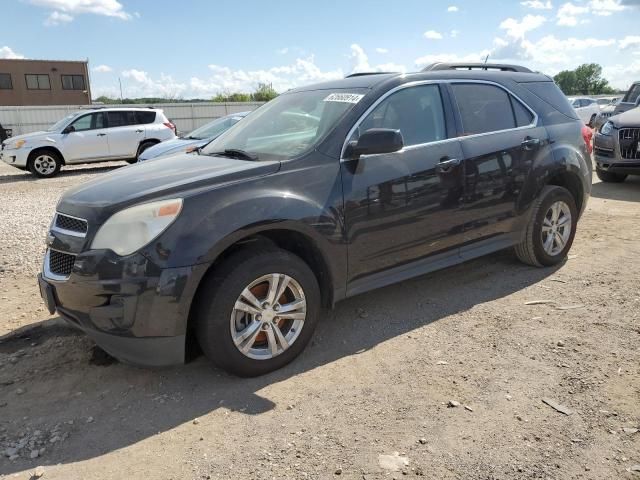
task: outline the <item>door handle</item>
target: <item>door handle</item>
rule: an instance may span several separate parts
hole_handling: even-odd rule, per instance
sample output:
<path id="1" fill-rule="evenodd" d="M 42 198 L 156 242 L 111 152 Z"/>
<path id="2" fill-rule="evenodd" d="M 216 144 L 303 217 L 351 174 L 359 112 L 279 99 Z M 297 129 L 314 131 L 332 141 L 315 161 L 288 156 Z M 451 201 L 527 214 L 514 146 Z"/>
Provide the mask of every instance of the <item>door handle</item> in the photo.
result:
<path id="1" fill-rule="evenodd" d="M 442 173 L 446 173 L 450 172 L 453 168 L 458 166 L 462 163 L 461 159 L 456 158 L 442 157 L 436 167 L 436 171 Z"/>
<path id="2" fill-rule="evenodd" d="M 98 133 L 97 136 L 102 137 L 102 136 L 106 136 L 106 134 L 104 133 Z"/>
<path id="3" fill-rule="evenodd" d="M 522 148 L 526 150 L 532 150 L 535 148 L 539 147 L 541 142 L 539 138 L 534 138 L 526 136 L 525 138 L 521 144 Z"/>
<path id="4" fill-rule="evenodd" d="M 142 133 L 145 131 L 141 129 L 137 129 L 136 132 L 137 133 Z"/>

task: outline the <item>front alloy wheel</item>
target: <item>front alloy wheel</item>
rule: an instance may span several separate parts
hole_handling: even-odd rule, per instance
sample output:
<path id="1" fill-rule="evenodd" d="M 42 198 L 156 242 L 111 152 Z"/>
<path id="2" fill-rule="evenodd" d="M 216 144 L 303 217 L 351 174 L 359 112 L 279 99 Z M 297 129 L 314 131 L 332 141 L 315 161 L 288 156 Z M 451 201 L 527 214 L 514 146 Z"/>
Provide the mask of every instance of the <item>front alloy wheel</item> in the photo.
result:
<path id="1" fill-rule="evenodd" d="M 240 352 L 250 358 L 258 360 L 271 359 L 285 352 L 296 341 L 302 330 L 306 315 L 307 307 L 304 292 L 299 283 L 288 275 L 274 273 L 259 277 L 244 288 L 242 292 L 236 301 L 230 319 L 231 333 L 234 343 Z"/>
<path id="2" fill-rule="evenodd" d="M 197 339 L 205 355 L 217 365 L 235 375 L 247 377 L 261 375 L 282 367 L 299 355 L 311 338 L 320 314 L 320 290 L 317 278 L 306 262 L 293 253 L 279 249 L 272 245 L 259 243 L 253 250 L 241 250 L 230 256 L 219 265 L 214 266 L 199 289 L 195 313 Z"/>

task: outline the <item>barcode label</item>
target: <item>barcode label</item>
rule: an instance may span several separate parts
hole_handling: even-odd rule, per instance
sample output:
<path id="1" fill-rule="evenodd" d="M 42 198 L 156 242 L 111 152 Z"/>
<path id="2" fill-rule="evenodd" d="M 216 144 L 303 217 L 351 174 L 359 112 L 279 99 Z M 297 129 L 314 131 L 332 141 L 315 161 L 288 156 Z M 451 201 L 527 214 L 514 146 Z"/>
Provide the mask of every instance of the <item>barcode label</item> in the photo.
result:
<path id="1" fill-rule="evenodd" d="M 355 104 L 359 102 L 364 96 L 363 94 L 343 93 L 333 93 L 329 95 L 323 100 L 326 102 L 336 102 L 351 103 Z"/>

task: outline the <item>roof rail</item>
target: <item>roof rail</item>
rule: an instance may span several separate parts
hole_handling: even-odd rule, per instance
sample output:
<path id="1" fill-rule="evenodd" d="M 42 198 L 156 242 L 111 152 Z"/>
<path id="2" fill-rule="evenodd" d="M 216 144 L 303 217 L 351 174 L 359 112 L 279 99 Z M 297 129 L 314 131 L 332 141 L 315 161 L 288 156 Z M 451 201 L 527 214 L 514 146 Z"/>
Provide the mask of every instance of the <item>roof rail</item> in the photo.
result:
<path id="1" fill-rule="evenodd" d="M 345 78 L 359 77 L 362 76 L 376 75 L 400 73 L 401 72 L 356 72 L 358 73 L 353 73 L 346 76 Z"/>
<path id="2" fill-rule="evenodd" d="M 420 71 L 424 72 L 431 71 L 454 70 L 487 70 L 485 71 L 493 70 L 509 72 L 514 72 L 533 73 L 531 69 L 518 65 L 509 64 L 487 63 L 451 63 L 439 62 L 427 66 Z"/>

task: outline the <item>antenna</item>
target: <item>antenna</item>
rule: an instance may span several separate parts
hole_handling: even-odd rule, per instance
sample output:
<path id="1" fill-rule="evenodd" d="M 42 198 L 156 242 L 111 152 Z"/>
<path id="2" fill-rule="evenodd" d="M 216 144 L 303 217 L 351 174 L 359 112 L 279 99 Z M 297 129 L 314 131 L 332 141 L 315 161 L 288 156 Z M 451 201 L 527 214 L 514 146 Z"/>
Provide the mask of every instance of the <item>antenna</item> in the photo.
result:
<path id="1" fill-rule="evenodd" d="M 487 54 L 483 63 L 486 64 L 488 60 L 489 56 L 489 54 Z"/>

